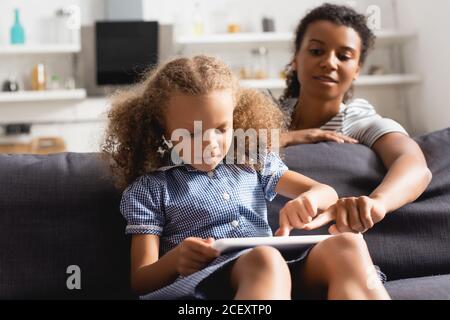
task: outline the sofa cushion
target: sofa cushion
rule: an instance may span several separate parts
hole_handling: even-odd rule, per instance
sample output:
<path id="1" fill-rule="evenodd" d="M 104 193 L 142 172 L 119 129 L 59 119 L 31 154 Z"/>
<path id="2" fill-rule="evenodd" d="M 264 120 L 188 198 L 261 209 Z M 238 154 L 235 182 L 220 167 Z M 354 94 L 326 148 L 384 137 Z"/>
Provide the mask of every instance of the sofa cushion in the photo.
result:
<path id="1" fill-rule="evenodd" d="M 60 299 L 83 298 L 125 298 L 132 297 L 129 284 L 129 242 L 124 233 L 124 222 L 119 211 L 120 196 L 113 187 L 109 174 L 95 154 L 73 154 L 69 153 L 47 156 L 21 155 L 0 155 L 0 299 L 28 298 L 33 299 L 56 298 Z M 75 272 L 67 269 L 72 265 L 79 266 L 81 274 L 80 281 L 81 289 L 69 290 L 65 281 Z M 76 284 L 75 278 L 71 277 L 68 283 Z"/>
<path id="2" fill-rule="evenodd" d="M 392 299 L 397 300 L 450 300 L 450 275 L 440 275 L 442 276 L 437 276 L 417 278 L 413 278 L 388 282 L 384 284 Z"/>
<path id="3" fill-rule="evenodd" d="M 416 138 L 427 159 L 428 165 L 433 174 L 433 180 L 425 192 L 417 201 L 389 214 L 385 219 L 364 235 L 374 262 L 381 268 L 390 280 L 450 273 L 450 169 L 450 128 Z M 380 160 L 373 151 L 362 145 L 321 143 L 317 144 L 300 145 L 286 149 L 285 161 L 290 169 L 332 186 L 336 189 L 340 197 L 368 195 L 382 180 L 386 171 Z M 278 213 L 287 200 L 279 195 L 269 206 L 269 219 L 274 230 L 278 227 Z M 309 233 L 297 230 L 292 234 L 327 234 L 327 226 Z"/>

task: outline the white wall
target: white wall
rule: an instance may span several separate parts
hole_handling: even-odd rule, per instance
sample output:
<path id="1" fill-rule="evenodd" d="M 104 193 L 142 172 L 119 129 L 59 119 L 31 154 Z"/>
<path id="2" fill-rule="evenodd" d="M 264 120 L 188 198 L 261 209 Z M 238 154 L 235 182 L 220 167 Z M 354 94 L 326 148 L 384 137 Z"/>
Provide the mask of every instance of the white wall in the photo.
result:
<path id="1" fill-rule="evenodd" d="M 91 25 L 97 20 L 102 20 L 106 18 L 106 9 L 105 0 L 78 0 L 80 4 L 82 14 L 81 21 L 82 25 Z"/>
<path id="2" fill-rule="evenodd" d="M 20 17 L 26 33 L 26 43 L 47 43 L 52 41 L 54 37 L 53 33 L 56 31 L 51 28 L 51 19 L 57 9 L 73 4 L 81 6 L 81 24 L 92 24 L 93 21 L 105 18 L 105 9 L 104 0 L 43 0 L 39 1 L 33 0 L 0 0 L 0 44 L 9 44 L 10 33 L 10 29 L 14 21 L 14 8 L 20 9 Z"/>
<path id="3" fill-rule="evenodd" d="M 423 84 L 411 87 L 407 103 L 411 104 L 412 134 L 427 132 L 450 126 L 450 94 L 448 76 L 450 72 L 450 64 L 447 60 L 450 55 L 450 44 L 448 40 L 450 1 L 446 0 L 425 1 L 421 0 L 398 0 L 398 27 L 406 29 L 417 29 L 420 38 L 405 51 L 407 58 L 405 64 L 407 72 L 416 72 L 423 75 Z M 13 21 L 13 10 L 17 7 L 21 9 L 21 19 L 27 33 L 27 43 L 51 42 L 52 30 L 48 26 L 48 20 L 58 8 L 71 4 L 77 4 L 81 6 L 82 24 L 91 26 L 95 20 L 103 20 L 113 15 L 110 4 L 122 5 L 125 18 L 142 18 L 146 20 L 158 20 L 163 23 L 172 22 L 177 24 L 179 33 L 189 34 L 195 0 L 130 0 L 136 3 L 120 0 L 0 0 L 0 45 L 9 43 L 9 31 Z M 261 31 L 261 17 L 266 16 L 274 18 L 277 32 L 291 32 L 307 10 L 326 1 L 315 0 L 199 0 L 205 20 L 206 32 L 224 32 L 228 22 L 240 23 L 243 32 Z M 0 106 L 0 122 L 27 120 L 58 120 L 83 119 L 92 107 L 99 116 L 107 101 L 86 101 L 79 103 L 24 104 L 22 105 Z M 83 126 L 91 128 L 78 131 L 83 125 L 71 127 L 67 125 L 41 127 L 37 126 L 33 128 L 34 135 L 51 134 L 63 134 L 69 137 L 69 150 L 74 151 L 84 151 L 91 150 L 92 142 L 87 145 L 80 143 L 88 140 L 88 132 L 100 132 L 99 125 L 91 123 Z M 357 90 L 358 97 L 368 97 L 382 114 L 391 114 L 395 118 L 401 119 L 403 111 L 394 98 L 398 91 L 394 87 L 387 90 Z M 394 0 L 361 0 L 355 1 L 335 0 L 336 3 L 353 3 L 359 11 L 364 11 L 370 5 L 377 5 L 382 9 L 382 28 L 393 28 L 396 24 L 392 4 Z M 17 58 L 14 63 L 0 60 L 0 80 L 10 72 L 11 66 L 18 64 L 25 67 L 23 72 L 28 72 L 35 60 L 49 59 L 48 64 L 65 65 L 70 71 L 70 60 L 59 56 L 60 62 L 56 63 L 57 58 L 33 56 L 27 62 L 25 58 Z M 135 10 L 124 11 L 128 8 L 124 4 L 142 6 L 142 12 Z M 286 48 L 284 62 L 290 55 Z M 117 10 L 113 18 L 119 18 Z M 97 115 L 86 117 L 91 119 Z M 274 63 L 279 61 L 274 57 Z"/>
<path id="4" fill-rule="evenodd" d="M 231 22 L 235 22 L 241 25 L 242 31 L 247 32 L 255 32 L 262 31 L 261 22 L 264 15 L 275 19 L 276 30 L 280 32 L 289 32 L 294 30 L 300 19 L 308 10 L 321 4 L 327 2 L 342 4 L 349 4 L 353 6 L 358 10 L 364 12 L 368 6 L 374 4 L 380 6 L 382 12 L 383 20 L 382 18 L 383 27 L 387 28 L 392 26 L 393 20 L 391 6 L 391 0 L 331 0 L 327 1 L 319 0 L 244 0 L 186 0 L 182 1 L 176 0 L 132 0 L 134 1 L 143 1 L 143 15 L 146 20 L 158 20 L 167 23 L 173 22 L 179 26 L 178 31 L 183 34 L 188 33 L 192 22 L 195 3 L 199 3 L 205 22 L 205 32 L 225 32 L 227 23 Z"/>
<path id="5" fill-rule="evenodd" d="M 407 60 L 406 66 L 411 70 L 420 73 L 423 77 L 423 83 L 417 91 L 411 93 L 410 98 L 413 104 L 411 117 L 415 126 L 419 132 L 428 132 L 448 127 L 450 126 L 450 39 L 449 35 L 450 27 L 450 0 L 434 0 L 430 1 L 416 0 L 398 0 L 399 26 L 405 28 L 415 28 L 419 34 L 417 42 L 410 46 L 405 53 Z"/>
<path id="6" fill-rule="evenodd" d="M 105 5 L 105 10 L 107 19 L 112 20 L 131 20 L 142 19 L 143 5 L 142 0 L 126 0 L 128 1 L 120 0 L 106 0 Z"/>

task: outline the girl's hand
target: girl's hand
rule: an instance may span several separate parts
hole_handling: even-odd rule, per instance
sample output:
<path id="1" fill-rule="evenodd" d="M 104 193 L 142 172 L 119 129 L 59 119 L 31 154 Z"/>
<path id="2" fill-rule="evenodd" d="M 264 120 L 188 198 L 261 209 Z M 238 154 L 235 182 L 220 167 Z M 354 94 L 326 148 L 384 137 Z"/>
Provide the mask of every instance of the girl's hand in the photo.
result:
<path id="1" fill-rule="evenodd" d="M 205 239 L 191 237 L 186 239 L 176 247 L 177 253 L 177 272 L 183 276 L 187 276 L 196 272 L 200 270 L 207 264 L 213 260 L 220 255 L 220 252 L 212 248 L 211 246 L 215 239 L 211 238 Z"/>
<path id="2" fill-rule="evenodd" d="M 317 215 L 318 206 L 317 201 L 311 194 L 305 193 L 295 199 L 290 201 L 280 210 L 279 217 L 279 229 L 275 232 L 275 236 L 289 236 L 291 230 L 295 228 L 298 229 L 303 229 L 305 225 L 311 222 L 313 218 Z"/>
<path id="3" fill-rule="evenodd" d="M 316 143 L 326 141 L 333 141 L 339 143 L 347 143 L 356 144 L 360 142 L 352 138 L 336 132 L 323 130 L 319 129 L 306 129 L 302 130 L 292 131 L 282 135 L 281 140 L 281 145 L 286 146 L 301 144 Z"/>
<path id="4" fill-rule="evenodd" d="M 330 234 L 337 234 L 346 232 L 359 233 L 363 233 L 370 229 L 384 218 L 387 213 L 387 211 L 383 203 L 379 200 L 365 196 L 360 197 L 344 198 L 340 199 L 310 223 L 303 228 L 306 230 L 312 230 L 327 224 L 332 221 L 336 221 L 336 224 L 332 225 L 328 230 Z"/>

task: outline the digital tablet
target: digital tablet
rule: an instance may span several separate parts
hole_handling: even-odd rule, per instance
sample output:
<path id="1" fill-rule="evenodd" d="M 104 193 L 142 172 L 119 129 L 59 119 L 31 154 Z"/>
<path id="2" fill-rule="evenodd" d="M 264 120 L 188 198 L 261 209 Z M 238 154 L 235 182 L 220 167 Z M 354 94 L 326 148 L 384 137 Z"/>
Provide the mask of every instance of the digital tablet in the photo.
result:
<path id="1" fill-rule="evenodd" d="M 250 248 L 258 246 L 271 246 L 281 250 L 282 249 L 294 249 L 303 247 L 311 245 L 327 239 L 333 236 L 331 235 L 314 235 L 310 236 L 298 236 L 276 237 L 259 237 L 237 238 L 230 238 L 218 239 L 213 243 L 212 247 L 222 253 L 227 252 Z"/>

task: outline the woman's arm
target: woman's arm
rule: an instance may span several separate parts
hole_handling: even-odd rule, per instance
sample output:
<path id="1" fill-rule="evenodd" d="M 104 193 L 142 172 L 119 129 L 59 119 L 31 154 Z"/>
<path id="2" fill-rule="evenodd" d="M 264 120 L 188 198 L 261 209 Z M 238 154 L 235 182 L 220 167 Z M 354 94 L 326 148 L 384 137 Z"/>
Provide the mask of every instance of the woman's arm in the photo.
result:
<path id="1" fill-rule="evenodd" d="M 425 190 L 431 181 L 432 177 L 431 171 L 429 170 L 423 153 L 415 141 L 405 135 L 398 133 L 390 133 L 382 137 L 374 144 L 373 149 L 381 158 L 388 171 L 381 184 L 371 193 L 370 198 L 380 201 L 386 209 L 387 214 L 407 204 L 416 200 Z"/>
<path id="2" fill-rule="evenodd" d="M 131 247 L 131 287 L 137 294 L 141 295 L 163 287 L 171 283 L 180 275 L 186 276 L 195 272 L 201 269 L 208 263 L 220 255 L 221 253 L 211 247 L 214 239 L 203 239 L 191 237 L 186 239 L 176 247 L 168 252 L 159 259 L 159 236 L 153 235 L 133 235 Z"/>
<path id="3" fill-rule="evenodd" d="M 389 133 L 382 137 L 374 144 L 373 149 L 381 158 L 388 171 L 382 182 L 369 196 L 346 198 L 340 199 L 326 211 L 304 228 L 308 230 L 315 229 L 335 220 L 337 224 L 330 227 L 330 233 L 355 232 L 365 232 L 383 219 L 389 213 L 417 199 L 424 191 L 431 181 L 432 175 L 427 166 L 425 158 L 419 146 L 410 138 L 400 133 Z"/>
<path id="4" fill-rule="evenodd" d="M 298 130 L 281 133 L 280 138 L 280 147 L 287 147 L 300 144 L 305 144 L 316 143 L 326 141 L 332 141 L 338 143 L 350 143 L 355 144 L 359 142 L 352 138 L 336 132 L 331 131 L 327 131 L 319 129 L 304 129 L 302 130 Z"/>
<path id="5" fill-rule="evenodd" d="M 290 171 L 286 171 L 280 179 L 276 187 L 276 192 L 286 197 L 293 198 L 280 211 L 280 227 L 275 234 L 277 236 L 287 236 L 293 228 L 301 229 L 317 215 L 318 211 L 322 211 L 326 209 L 335 202 L 338 198 L 337 194 L 333 188 L 327 185 L 322 184 L 296 172 Z"/>

